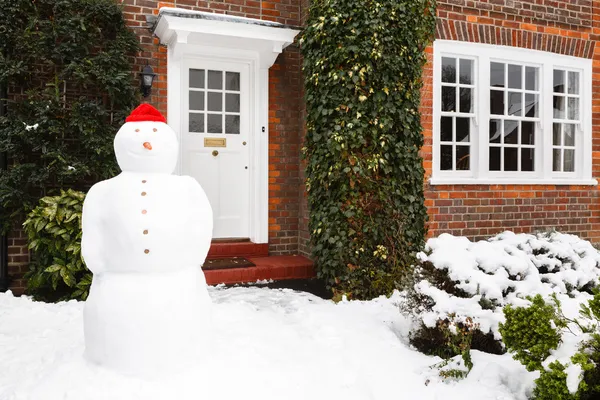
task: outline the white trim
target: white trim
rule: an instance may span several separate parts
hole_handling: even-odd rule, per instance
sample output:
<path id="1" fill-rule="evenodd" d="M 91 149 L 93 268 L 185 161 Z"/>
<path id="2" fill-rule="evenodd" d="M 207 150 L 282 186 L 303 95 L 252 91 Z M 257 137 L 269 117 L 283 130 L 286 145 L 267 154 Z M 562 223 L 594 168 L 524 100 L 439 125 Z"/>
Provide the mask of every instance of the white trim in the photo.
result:
<path id="1" fill-rule="evenodd" d="M 299 30 L 292 29 L 258 20 L 246 19 L 239 21 L 229 18 L 217 19 L 192 18 L 175 15 L 162 10 L 155 31 L 161 42 L 168 45 L 167 68 L 167 93 L 168 124 L 173 128 L 180 140 L 183 121 L 180 112 L 182 108 L 181 93 L 181 74 L 186 60 L 207 60 L 228 63 L 246 63 L 249 67 L 251 108 L 249 145 L 250 159 L 250 240 L 255 243 L 268 243 L 268 144 L 269 140 L 268 123 L 268 71 L 284 48 L 292 43 Z M 187 14 L 203 17 L 202 13 L 188 11 Z M 179 163 L 176 171 L 181 175 L 181 167 Z"/>
<path id="2" fill-rule="evenodd" d="M 592 60 L 539 51 L 513 47 L 442 40 L 438 40 L 434 42 L 433 73 L 433 107 L 432 176 L 429 184 L 552 184 L 594 185 L 598 182 L 592 178 L 592 130 L 591 119 Z M 540 94 L 539 99 L 539 120 L 536 124 L 535 153 L 535 163 L 534 172 L 489 171 L 489 125 L 490 115 L 489 85 L 490 79 L 489 68 L 492 61 L 539 67 Z M 452 57 L 474 60 L 473 116 L 471 126 L 475 128 L 471 133 L 470 171 L 440 170 L 440 122 L 442 114 L 441 107 L 441 73 L 442 57 Z M 578 121 L 571 121 L 581 126 L 584 133 L 576 138 L 583 143 L 576 143 L 576 165 L 574 173 L 556 173 L 552 171 L 553 75 L 554 68 L 580 72 L 580 115 Z"/>

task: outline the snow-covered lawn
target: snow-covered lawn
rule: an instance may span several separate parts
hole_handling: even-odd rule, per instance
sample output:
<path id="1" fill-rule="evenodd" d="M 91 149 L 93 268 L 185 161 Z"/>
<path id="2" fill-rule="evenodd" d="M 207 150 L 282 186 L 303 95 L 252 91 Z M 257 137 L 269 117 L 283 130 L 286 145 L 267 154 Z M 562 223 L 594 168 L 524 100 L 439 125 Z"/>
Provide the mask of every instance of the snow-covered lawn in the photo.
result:
<path id="1" fill-rule="evenodd" d="M 17 298 L 9 294 L 0 294 L 0 399 L 80 400 L 93 399 L 223 400 L 228 399 L 262 400 L 397 399 L 417 400 L 436 399 L 525 399 L 536 375 L 528 372 L 509 355 L 497 356 L 473 351 L 474 367 L 466 380 L 444 384 L 430 366 L 441 360 L 417 352 L 408 346 L 409 321 L 399 313 L 397 303 L 402 299 L 397 293 L 390 299 L 382 298 L 367 302 L 352 301 L 336 304 L 306 293 L 262 288 L 234 288 L 212 287 L 209 291 L 214 304 L 213 311 L 214 338 L 210 346 L 211 353 L 194 367 L 176 375 L 149 380 L 123 376 L 87 363 L 82 357 L 84 346 L 82 316 L 83 303 L 74 301 L 56 304 L 34 302 L 25 297 Z"/>

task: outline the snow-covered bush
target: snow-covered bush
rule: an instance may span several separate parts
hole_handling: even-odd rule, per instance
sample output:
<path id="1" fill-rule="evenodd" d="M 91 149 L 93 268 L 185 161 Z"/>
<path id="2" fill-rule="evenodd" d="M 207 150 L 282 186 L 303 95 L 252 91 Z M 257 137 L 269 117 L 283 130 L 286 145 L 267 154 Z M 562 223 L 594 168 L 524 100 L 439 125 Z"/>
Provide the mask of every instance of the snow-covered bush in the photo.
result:
<path id="1" fill-rule="evenodd" d="M 555 232 L 534 235 L 505 232 L 485 241 L 472 242 L 465 238 L 444 234 L 428 241 L 424 253 L 418 254 L 421 262 L 416 268 L 413 286 L 408 289 L 408 302 L 402 307 L 416 318 L 417 326 L 411 336 L 411 343 L 421 351 L 447 358 L 458 354 L 448 345 L 448 336 L 464 329 L 466 321 L 470 321 L 471 348 L 491 353 L 504 353 L 499 326 L 504 320 L 503 307 L 507 305 L 523 306 L 530 303 L 525 298 L 539 294 L 546 299 L 554 294 L 584 300 L 597 284 L 600 276 L 600 254 L 590 243 L 575 236 Z"/>
<path id="2" fill-rule="evenodd" d="M 541 295 L 534 296 L 529 306 L 521 307 L 506 306 L 504 310 L 506 322 L 499 325 L 502 338 L 508 350 L 514 353 L 514 358 L 520 361 L 530 371 L 540 371 L 540 376 L 537 380 L 533 395 L 534 400 L 583 400 L 600 398 L 600 291 L 586 304 L 582 304 L 579 318 L 569 318 L 563 314 L 561 303 L 554 295 L 551 302 L 545 302 Z"/>

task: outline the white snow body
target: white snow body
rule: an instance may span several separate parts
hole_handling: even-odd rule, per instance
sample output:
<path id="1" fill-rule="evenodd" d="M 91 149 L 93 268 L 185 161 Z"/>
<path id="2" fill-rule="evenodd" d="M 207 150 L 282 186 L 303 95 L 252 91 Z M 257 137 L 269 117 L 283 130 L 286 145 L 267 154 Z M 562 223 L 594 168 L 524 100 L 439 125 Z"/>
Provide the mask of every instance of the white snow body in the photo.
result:
<path id="1" fill-rule="evenodd" d="M 123 172 L 116 177 L 96 184 L 88 191 L 83 208 L 82 254 L 87 265 L 94 275 L 90 293 L 84 308 L 85 355 L 88 360 L 123 373 L 144 376 L 163 373 L 170 369 L 182 367 L 195 356 L 196 343 L 208 343 L 207 336 L 210 331 L 210 300 L 201 268 L 210 247 L 213 223 L 210 204 L 200 185 L 191 177 L 170 175 L 176 164 L 178 147 L 174 132 L 163 122 L 131 122 L 124 125 L 115 137 L 115 152 Z M 144 143 L 151 143 L 151 150 L 145 147 Z"/>

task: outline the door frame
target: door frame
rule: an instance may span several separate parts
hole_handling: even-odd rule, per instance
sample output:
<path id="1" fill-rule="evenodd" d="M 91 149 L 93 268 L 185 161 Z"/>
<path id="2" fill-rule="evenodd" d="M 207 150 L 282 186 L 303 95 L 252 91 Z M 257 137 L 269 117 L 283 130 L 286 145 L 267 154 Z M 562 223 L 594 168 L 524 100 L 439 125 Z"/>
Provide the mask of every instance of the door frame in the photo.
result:
<path id="1" fill-rule="evenodd" d="M 228 63 L 245 64 L 249 66 L 249 92 L 248 96 L 250 109 L 249 116 L 249 167 L 250 171 L 249 192 L 249 239 L 255 243 L 268 243 L 268 69 L 271 65 L 262 65 L 258 52 L 185 43 L 177 43 L 177 52 L 170 46 L 167 56 L 167 123 L 175 132 L 180 143 L 179 156 L 176 173 L 181 176 L 182 170 L 180 161 L 183 149 L 181 143 L 181 133 L 184 129 L 182 115 L 182 81 L 181 77 L 188 60 L 192 62 L 215 61 L 226 64 Z"/>

